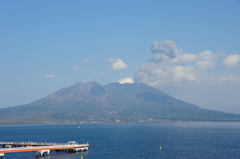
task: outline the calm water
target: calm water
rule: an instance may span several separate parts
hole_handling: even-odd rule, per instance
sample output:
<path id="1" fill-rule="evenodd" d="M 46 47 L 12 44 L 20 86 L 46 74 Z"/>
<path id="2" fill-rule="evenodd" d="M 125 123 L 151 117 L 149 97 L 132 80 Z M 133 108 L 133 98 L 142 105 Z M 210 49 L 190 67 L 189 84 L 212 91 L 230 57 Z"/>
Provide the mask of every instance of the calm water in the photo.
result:
<path id="1" fill-rule="evenodd" d="M 91 145 L 87 154 L 76 153 L 78 154 L 51 152 L 50 156 L 45 158 L 54 159 L 78 159 L 82 158 L 87 159 L 240 159 L 240 123 L 204 123 L 198 122 L 194 123 L 175 122 L 177 123 L 156 123 L 134 124 L 93 124 L 78 126 L 80 125 L 57 125 L 25 126 L 5 126 L 0 127 L 0 141 L 25 141 L 48 142 L 66 142 L 71 140 L 75 140 L 80 143 L 84 143 L 89 142 Z M 3 159 L 32 159 L 36 158 L 34 152 L 24 153 L 6 154 Z M 160 146 L 162 146 L 163 150 L 160 150 Z"/>

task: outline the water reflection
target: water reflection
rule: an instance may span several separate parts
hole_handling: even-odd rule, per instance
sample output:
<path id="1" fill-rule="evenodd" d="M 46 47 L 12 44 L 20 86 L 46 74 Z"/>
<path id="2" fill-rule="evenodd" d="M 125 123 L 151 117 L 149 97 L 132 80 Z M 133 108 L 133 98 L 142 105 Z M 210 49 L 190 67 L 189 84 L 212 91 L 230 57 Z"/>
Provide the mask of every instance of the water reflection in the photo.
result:
<path id="1" fill-rule="evenodd" d="M 85 152 L 69 153 L 53 153 L 55 152 L 49 154 L 51 155 L 48 156 L 36 157 L 38 156 L 30 158 L 33 159 L 62 159 L 60 158 L 65 159 L 72 159 L 73 157 L 76 158 L 85 159 L 85 155 L 89 154 L 87 153 L 89 152 Z"/>

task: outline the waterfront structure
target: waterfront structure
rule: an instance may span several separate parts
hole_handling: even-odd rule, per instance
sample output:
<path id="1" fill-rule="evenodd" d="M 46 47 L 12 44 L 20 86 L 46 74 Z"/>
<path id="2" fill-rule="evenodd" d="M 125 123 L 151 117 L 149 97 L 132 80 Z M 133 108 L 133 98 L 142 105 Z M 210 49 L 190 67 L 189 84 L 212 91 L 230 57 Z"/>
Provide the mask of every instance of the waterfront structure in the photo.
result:
<path id="1" fill-rule="evenodd" d="M 49 155 L 51 151 L 55 151 L 59 152 L 63 151 L 70 152 L 83 152 L 88 151 L 89 144 L 79 144 L 74 141 L 70 141 L 70 142 L 62 144 L 63 143 L 46 143 L 28 142 L 0 142 L 0 159 L 2 159 L 4 155 L 8 153 L 25 152 L 35 151 L 37 156 L 42 156 Z"/>

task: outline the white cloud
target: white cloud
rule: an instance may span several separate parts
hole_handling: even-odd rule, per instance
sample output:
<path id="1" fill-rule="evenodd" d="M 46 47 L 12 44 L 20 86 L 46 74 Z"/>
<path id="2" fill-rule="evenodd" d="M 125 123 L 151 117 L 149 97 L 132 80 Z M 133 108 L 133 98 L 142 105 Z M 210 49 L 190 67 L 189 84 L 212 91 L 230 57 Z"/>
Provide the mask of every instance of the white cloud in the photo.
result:
<path id="1" fill-rule="evenodd" d="M 203 70 L 212 69 L 214 68 L 216 64 L 215 63 L 216 58 L 215 53 L 211 52 L 213 51 L 207 50 L 206 51 L 200 52 L 198 55 L 198 59 L 196 63 L 197 68 Z"/>
<path id="2" fill-rule="evenodd" d="M 55 78 L 56 76 L 52 74 L 46 74 L 45 73 L 44 78 L 52 79 L 50 78 Z"/>
<path id="3" fill-rule="evenodd" d="M 215 63 L 213 61 L 207 60 L 201 60 L 203 61 L 198 61 L 197 64 L 196 64 L 199 69 L 213 69 L 215 67 Z"/>
<path id="4" fill-rule="evenodd" d="M 231 68 L 236 67 L 240 62 L 240 55 L 234 54 L 236 55 L 231 55 L 227 56 L 224 60 L 224 64 L 228 67 Z"/>
<path id="5" fill-rule="evenodd" d="M 193 67 L 187 66 L 189 67 L 185 67 L 183 66 L 179 65 L 173 68 L 173 74 L 176 81 L 192 81 L 196 80 L 196 78 L 194 74 L 193 73 L 193 69 L 194 71 Z"/>
<path id="6" fill-rule="evenodd" d="M 130 84 L 134 83 L 134 79 L 130 77 L 125 77 L 127 78 L 120 79 L 118 82 L 118 83 L 123 84 L 129 83 Z"/>
<path id="7" fill-rule="evenodd" d="M 193 54 L 189 54 L 185 53 L 185 54 L 180 55 L 174 58 L 173 61 L 173 62 L 178 63 L 185 63 L 192 62 L 196 61 L 197 57 L 197 55 Z"/>
<path id="8" fill-rule="evenodd" d="M 135 79 L 136 81 L 141 82 L 148 84 L 152 86 L 157 86 L 170 85 L 180 83 L 186 81 L 193 81 L 197 80 L 197 78 L 194 73 L 194 68 L 190 66 L 186 66 L 178 65 L 176 66 L 169 63 L 155 63 L 151 62 L 143 65 L 140 67 L 138 69 L 135 74 Z"/>
<path id="9" fill-rule="evenodd" d="M 158 42 L 153 42 L 151 49 L 153 54 L 148 62 L 140 66 L 137 70 L 134 77 L 136 81 L 145 83 L 152 86 L 170 86 L 175 85 L 179 83 L 192 84 L 201 84 L 214 83 L 224 81 L 240 80 L 240 78 L 236 78 L 235 74 L 231 75 L 223 75 L 227 73 L 227 70 L 221 70 L 222 66 L 222 62 L 225 57 L 224 64 L 228 67 L 236 67 L 240 62 L 240 55 L 230 55 L 226 57 L 226 54 L 212 52 L 211 50 L 206 50 L 195 54 L 191 53 L 184 53 L 181 49 L 177 48 L 176 44 L 172 41 L 168 41 Z"/>
<path id="10" fill-rule="evenodd" d="M 75 70 L 80 70 L 80 67 L 78 66 L 73 66 L 72 69 Z"/>
<path id="11" fill-rule="evenodd" d="M 120 70 L 125 69 L 128 67 L 126 63 L 122 60 L 118 58 L 109 58 L 108 60 L 111 64 L 112 69 L 116 70 Z"/>
<path id="12" fill-rule="evenodd" d="M 199 56 L 199 55 L 194 54 L 184 53 L 179 49 L 177 48 L 176 44 L 172 41 L 165 41 L 161 42 L 153 42 L 152 47 L 152 51 L 153 55 L 150 60 L 151 61 L 139 67 L 135 74 L 135 77 L 136 81 L 142 82 L 148 84 L 152 86 L 159 86 L 175 84 L 180 82 L 189 81 L 196 81 L 197 79 L 194 72 L 194 63 L 198 60 Z"/>
<path id="13" fill-rule="evenodd" d="M 215 59 L 215 55 L 212 51 L 208 50 L 201 52 L 199 54 L 200 59 L 203 60 L 210 60 L 208 61 L 213 60 Z"/>

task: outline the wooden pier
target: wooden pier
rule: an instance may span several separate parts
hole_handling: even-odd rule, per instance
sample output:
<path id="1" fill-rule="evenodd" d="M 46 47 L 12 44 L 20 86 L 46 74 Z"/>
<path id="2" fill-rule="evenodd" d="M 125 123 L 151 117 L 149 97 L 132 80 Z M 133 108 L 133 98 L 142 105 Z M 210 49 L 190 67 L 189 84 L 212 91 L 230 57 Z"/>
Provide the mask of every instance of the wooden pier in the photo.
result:
<path id="1" fill-rule="evenodd" d="M 35 151 L 37 156 L 44 156 L 49 155 L 51 151 L 55 151 L 60 152 L 58 151 L 75 152 L 83 152 L 88 151 L 89 144 L 78 144 L 74 141 L 70 141 L 70 142 L 64 144 L 60 143 L 46 143 L 28 142 L 0 142 L 0 159 L 2 159 L 4 155 L 8 153 L 25 152 Z"/>

